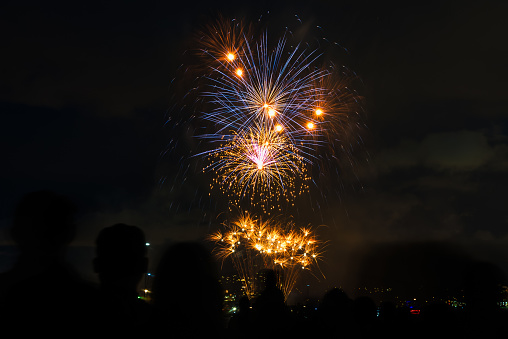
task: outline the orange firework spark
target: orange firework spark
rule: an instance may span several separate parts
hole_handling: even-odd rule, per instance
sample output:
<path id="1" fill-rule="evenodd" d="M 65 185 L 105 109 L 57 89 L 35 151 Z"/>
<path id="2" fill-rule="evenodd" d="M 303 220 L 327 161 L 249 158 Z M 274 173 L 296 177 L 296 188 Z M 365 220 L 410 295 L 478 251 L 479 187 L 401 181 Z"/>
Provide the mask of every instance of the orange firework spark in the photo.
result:
<path id="1" fill-rule="evenodd" d="M 317 49 L 288 46 L 284 35 L 273 49 L 269 48 L 267 33 L 256 38 L 251 27 L 245 28 L 236 20 L 227 21 L 222 20 L 217 24 L 209 27 L 202 39 L 204 55 L 209 57 L 206 90 L 201 92 L 209 107 L 202 112 L 201 117 L 212 124 L 212 132 L 202 136 L 220 145 L 213 150 L 202 152 L 212 162 L 206 169 L 218 174 L 212 186 L 220 186 L 223 193 L 231 197 L 233 206 L 237 206 L 240 200 L 248 194 L 254 205 L 264 205 L 264 210 L 282 209 L 280 203 L 273 204 L 274 198 L 293 204 L 298 193 L 308 189 L 306 183 L 297 188 L 295 183 L 309 182 L 309 173 L 314 178 L 313 183 L 326 190 L 343 185 L 320 185 L 325 172 L 339 172 L 341 165 L 354 167 L 353 150 L 359 143 L 359 95 L 348 87 L 350 79 L 345 68 L 337 69 L 332 62 L 326 62 Z M 265 146 L 258 141 L 267 138 L 279 139 Z"/>
<path id="2" fill-rule="evenodd" d="M 230 258 L 233 264 L 244 282 L 244 287 L 248 296 L 252 297 L 257 291 L 256 273 L 259 268 L 272 269 L 280 272 L 278 283 L 286 298 L 289 296 L 301 272 L 307 270 L 311 270 L 312 266 L 317 266 L 317 261 L 320 257 L 320 243 L 310 228 L 297 228 L 293 222 L 278 222 L 273 219 L 266 221 L 262 221 L 245 213 L 236 222 L 224 224 L 223 230 L 210 235 L 209 239 L 215 242 L 217 256 L 223 260 Z"/>
<path id="3" fill-rule="evenodd" d="M 259 206 L 268 214 L 281 207 L 281 202 L 299 195 L 309 188 L 306 183 L 309 179 L 302 158 L 284 133 L 280 133 L 282 126 L 270 124 L 257 124 L 252 128 L 235 136 L 232 141 L 210 152 L 211 163 L 204 171 L 214 170 L 218 175 L 211 187 L 218 185 L 225 194 L 231 192 L 232 206 L 238 206 L 243 198 L 247 197 L 252 206 Z M 288 204 L 293 202 L 287 200 Z"/>
<path id="4" fill-rule="evenodd" d="M 233 63 L 237 61 L 241 54 L 246 42 L 245 37 L 250 35 L 251 27 L 244 25 L 241 21 L 235 20 L 227 20 L 220 16 L 216 23 L 207 25 L 203 31 L 198 32 L 197 38 L 203 47 L 201 52 L 205 52 L 205 56 L 211 56 L 220 63 L 227 62 Z"/>

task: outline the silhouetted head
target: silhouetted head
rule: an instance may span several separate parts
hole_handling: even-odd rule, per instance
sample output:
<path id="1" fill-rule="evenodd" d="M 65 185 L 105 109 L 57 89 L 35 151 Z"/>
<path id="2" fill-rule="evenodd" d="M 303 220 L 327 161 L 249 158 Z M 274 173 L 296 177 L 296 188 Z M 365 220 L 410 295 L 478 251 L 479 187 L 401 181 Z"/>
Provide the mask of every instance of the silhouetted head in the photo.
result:
<path id="1" fill-rule="evenodd" d="M 269 269 L 264 272 L 264 279 L 265 287 L 266 289 L 271 288 L 275 288 L 277 285 L 277 274 L 274 270 L 270 269 Z"/>
<path id="2" fill-rule="evenodd" d="M 25 195 L 18 204 L 15 210 L 13 224 L 11 231 L 11 235 L 13 239 L 19 246 L 22 251 L 32 250 L 42 253 L 55 253 L 72 241 L 75 234 L 75 229 L 74 218 L 76 211 L 76 207 L 68 198 L 51 191 L 37 191 Z"/>
<path id="3" fill-rule="evenodd" d="M 349 311 L 349 307 L 351 306 L 352 301 L 342 289 L 337 288 L 333 288 L 327 292 L 324 296 L 320 306 L 321 310 L 328 312 L 336 312 L 340 311 L 345 310 Z"/>
<path id="4" fill-rule="evenodd" d="M 131 226 L 123 224 L 118 224 L 102 229 L 96 240 L 96 257 L 93 262 L 95 272 L 98 273 L 101 280 L 113 280 L 126 278 L 141 279 L 143 273 L 147 272 L 148 261 L 146 254 L 147 252 L 144 234 L 142 230 L 135 226 Z"/>
<path id="5" fill-rule="evenodd" d="M 353 315 L 358 322 L 365 323 L 373 322 L 377 315 L 377 308 L 375 303 L 370 297 L 362 296 L 355 299 L 353 303 Z"/>

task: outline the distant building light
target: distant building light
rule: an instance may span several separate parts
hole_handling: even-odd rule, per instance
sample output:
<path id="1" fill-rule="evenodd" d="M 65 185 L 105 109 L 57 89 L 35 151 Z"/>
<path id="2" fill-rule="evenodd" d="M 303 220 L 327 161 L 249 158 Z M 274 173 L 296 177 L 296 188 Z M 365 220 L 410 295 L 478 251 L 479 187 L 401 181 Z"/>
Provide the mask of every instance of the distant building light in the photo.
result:
<path id="1" fill-rule="evenodd" d="M 150 243 L 146 242 L 145 244 L 146 246 L 150 246 Z"/>

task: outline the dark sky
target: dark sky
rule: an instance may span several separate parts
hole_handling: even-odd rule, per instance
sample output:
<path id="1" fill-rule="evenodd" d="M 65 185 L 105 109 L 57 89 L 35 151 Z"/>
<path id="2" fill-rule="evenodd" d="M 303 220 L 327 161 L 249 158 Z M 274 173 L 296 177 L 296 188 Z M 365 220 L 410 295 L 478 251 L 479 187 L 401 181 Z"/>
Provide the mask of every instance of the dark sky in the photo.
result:
<path id="1" fill-rule="evenodd" d="M 328 242 L 322 269 L 328 279 L 320 284 L 352 287 L 396 284 L 425 278 L 433 284 L 452 282 L 468 260 L 486 260 L 508 270 L 508 195 L 508 81 L 508 48 L 506 43 L 508 4 L 502 1 L 427 1 L 420 4 L 372 1 L 310 1 L 203 2 L 103 2 L 87 1 L 61 2 L 3 2 L 0 9 L 0 24 L 2 51 L 0 90 L 1 125 L 0 222 L 3 244 L 10 244 L 7 232 L 16 201 L 27 192 L 48 188 L 70 196 L 80 206 L 79 230 L 71 257 L 85 276 L 91 276 L 90 246 L 100 228 L 119 222 L 142 226 L 153 245 L 184 239 L 198 239 L 215 227 L 211 221 L 218 212 L 213 198 L 206 200 L 208 185 L 196 166 L 184 171 L 179 158 L 193 141 L 186 130 L 163 125 L 174 110 L 178 69 L 194 42 L 195 31 L 215 19 L 216 14 L 256 21 L 260 16 L 273 27 L 294 27 L 311 31 L 318 25 L 328 40 L 338 42 L 343 52 L 339 61 L 355 71 L 362 81 L 358 90 L 364 99 L 365 121 L 364 144 L 357 156 L 369 162 L 355 167 L 357 182 L 342 192 L 339 199 L 331 196 L 315 216 L 302 212 L 300 223 L 320 225 L 320 236 Z M 4 251 L 2 260 L 4 269 L 14 256 Z M 176 150 L 163 156 L 165 151 L 176 144 Z"/>

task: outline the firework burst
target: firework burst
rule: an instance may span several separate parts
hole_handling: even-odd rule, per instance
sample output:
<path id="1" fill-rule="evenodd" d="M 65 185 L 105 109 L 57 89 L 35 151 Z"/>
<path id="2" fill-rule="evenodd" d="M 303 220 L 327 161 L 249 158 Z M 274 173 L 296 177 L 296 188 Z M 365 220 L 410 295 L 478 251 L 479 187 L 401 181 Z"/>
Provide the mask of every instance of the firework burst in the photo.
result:
<path id="1" fill-rule="evenodd" d="M 204 112 L 202 117 L 206 120 L 212 122 L 217 128 L 214 134 L 205 136 L 212 138 L 221 139 L 233 130 L 238 131 L 250 128 L 254 124 L 262 123 L 267 124 L 276 124 L 282 127 L 290 140 L 296 144 L 299 140 L 300 148 L 304 156 L 306 144 L 316 142 L 307 138 L 308 134 L 307 123 L 312 122 L 317 126 L 319 122 L 311 113 L 316 108 L 315 95 L 316 91 L 321 91 L 313 85 L 328 73 L 324 70 L 312 67 L 313 62 L 318 58 L 314 50 L 307 55 L 305 50 L 296 48 L 286 57 L 286 41 L 282 38 L 272 52 L 268 50 L 266 34 L 259 43 L 252 46 L 248 43 L 242 50 L 242 58 L 231 53 L 233 60 L 224 61 L 215 59 L 219 66 L 211 68 L 212 72 L 208 77 L 209 83 L 209 90 L 201 93 L 214 108 L 209 112 Z"/>
<path id="2" fill-rule="evenodd" d="M 199 136 L 214 148 L 198 153 L 210 161 L 204 170 L 217 174 L 212 186 L 217 186 L 232 199 L 232 206 L 239 206 L 241 200 L 248 201 L 252 206 L 261 205 L 264 211 L 283 208 L 281 202 L 288 203 L 308 188 L 307 182 L 311 181 L 317 185 L 320 177 L 331 167 L 330 163 L 354 165 L 353 152 L 354 145 L 358 144 L 357 131 L 360 127 L 358 116 L 359 98 L 356 92 L 348 87 L 351 78 L 342 68 L 339 72 L 334 65 L 320 66 L 324 63 L 322 52 L 302 44 L 288 46 L 286 35 L 279 39 L 274 48 L 269 48 L 267 33 L 262 34 L 258 40 L 253 37 L 252 28 L 244 29 L 240 23 L 233 21 L 228 25 L 223 20 L 219 25 L 212 26 L 202 39 L 203 45 L 202 53 L 208 60 L 209 69 L 203 78 L 205 82 L 200 96 L 205 100 L 207 109 L 203 110 L 201 117 L 211 125 L 211 132 Z"/>
<path id="3" fill-rule="evenodd" d="M 216 60 L 217 64 L 222 64 L 229 63 L 236 60 L 241 57 L 241 53 L 247 41 L 248 37 L 252 36 L 253 26 L 243 24 L 240 20 L 227 20 L 221 16 L 219 16 L 218 20 L 215 22 L 206 26 L 204 30 L 198 32 L 197 37 L 202 47 L 199 53 L 205 55 L 206 59 L 211 58 Z M 209 63 L 207 59 L 205 67 L 209 70 Z"/>
<path id="4" fill-rule="evenodd" d="M 257 124 L 251 128 L 241 132 L 223 146 L 210 152 L 210 164 L 204 171 L 213 170 L 219 175 L 214 181 L 224 193 L 235 192 L 231 197 L 233 205 L 238 205 L 244 197 L 248 197 L 252 206 L 260 206 L 264 212 L 269 214 L 274 210 L 280 208 L 281 201 L 300 194 L 309 188 L 306 183 L 310 178 L 305 174 L 306 169 L 302 158 L 284 133 L 275 124 Z"/>
<path id="5" fill-rule="evenodd" d="M 317 267 L 317 262 L 321 255 L 320 248 L 320 243 L 310 228 L 298 228 L 291 222 L 278 222 L 273 219 L 262 221 L 246 213 L 235 222 L 223 224 L 223 229 L 209 236 L 210 240 L 215 242 L 217 256 L 223 260 L 230 259 L 243 280 L 246 293 L 250 298 L 258 291 L 256 273 L 263 269 L 272 269 L 280 272 L 278 279 L 278 285 L 287 299 L 302 271 L 312 271 L 312 267 Z"/>
<path id="6" fill-rule="evenodd" d="M 311 185 L 326 201 L 328 191 L 342 188 L 342 169 L 355 167 L 355 148 L 362 143 L 360 133 L 363 128 L 361 114 L 361 99 L 354 89 L 355 74 L 344 67 L 338 67 L 328 58 L 321 41 L 315 49 L 308 43 L 290 43 L 291 35 L 289 30 L 278 39 L 270 39 L 267 33 L 255 34 L 253 26 L 247 26 L 236 20 L 228 21 L 221 19 L 219 23 L 210 25 L 199 35 L 201 60 L 196 67 L 180 67 L 193 86 L 181 86 L 190 89 L 180 100 L 186 104 L 178 106 L 190 125 L 185 136 L 198 135 L 197 142 L 187 159 L 204 160 L 206 164 L 200 168 L 213 176 L 210 186 L 214 189 L 218 188 L 227 199 L 230 211 L 237 208 L 271 216 L 283 211 L 289 216 L 294 206 L 300 212 L 295 200 L 302 195 L 311 195 Z M 287 299 L 301 273 L 319 270 L 318 262 L 322 253 L 322 245 L 311 228 L 297 228 L 293 222 L 257 218 L 246 212 L 234 222 L 224 223 L 220 230 L 209 236 L 216 244 L 215 249 L 217 256 L 223 260 L 230 260 L 243 280 L 246 293 L 251 298 L 259 291 L 257 274 L 264 269 L 278 270 L 278 284 Z M 192 171 L 190 165 L 181 166 L 183 177 L 174 182 L 183 183 Z M 320 208 L 321 199 L 312 196 L 305 208 Z M 170 125 L 180 133 L 181 128 L 178 122 Z M 212 207 L 212 192 L 207 192 Z M 201 204 L 201 193 L 195 195 Z M 191 107 L 195 110 L 188 114 Z M 197 160 L 193 165 L 198 168 Z"/>

